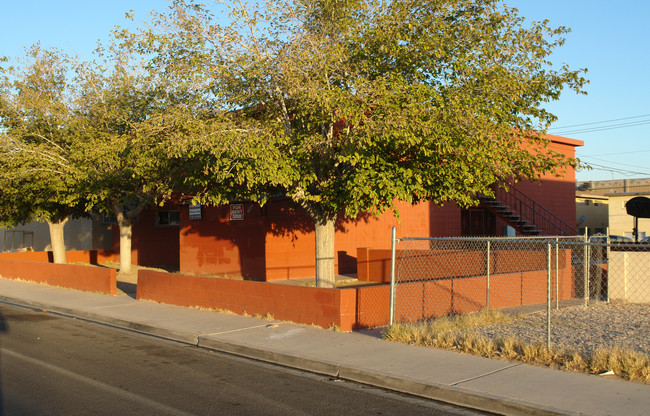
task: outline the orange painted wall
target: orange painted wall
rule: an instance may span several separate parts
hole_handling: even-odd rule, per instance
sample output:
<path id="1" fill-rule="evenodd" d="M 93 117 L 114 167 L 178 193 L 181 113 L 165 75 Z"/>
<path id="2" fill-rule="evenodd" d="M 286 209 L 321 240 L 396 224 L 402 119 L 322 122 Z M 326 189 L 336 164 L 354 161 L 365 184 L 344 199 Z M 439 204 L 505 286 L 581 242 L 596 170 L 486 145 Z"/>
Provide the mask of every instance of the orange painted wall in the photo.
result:
<path id="1" fill-rule="evenodd" d="M 328 327 L 335 324 L 345 331 L 387 325 L 389 321 L 389 304 L 390 288 L 388 284 L 338 289 L 327 289 L 262 282 L 173 274 L 140 269 L 138 274 L 137 299 L 148 300 L 178 305 L 230 310 L 236 313 L 271 315 L 276 319 Z M 415 321 L 427 318 L 478 311 L 486 308 L 486 276 L 447 278 L 399 284 L 395 316 L 397 321 Z M 546 302 L 547 271 L 530 271 L 490 276 L 490 306 L 495 309 L 530 304 L 541 304 Z M 570 267 L 560 270 L 560 299 L 570 299 L 572 291 L 572 271 Z"/>
<path id="2" fill-rule="evenodd" d="M 81 290 L 105 293 L 115 295 L 116 293 L 116 273 L 115 269 L 69 264 L 54 264 L 41 261 L 33 261 L 13 260 L 4 258 L 0 260 L 0 277 L 10 279 L 19 279 L 52 285 Z"/>
<path id="3" fill-rule="evenodd" d="M 262 217 L 261 208 L 255 204 L 249 203 L 244 206 L 245 220 L 241 221 L 229 221 L 229 206 L 215 207 L 202 207 L 202 218 L 198 220 L 189 220 L 189 209 L 186 205 L 181 207 L 181 225 L 179 239 L 179 262 L 180 270 L 184 273 L 241 276 L 249 280 L 262 280 L 265 268 L 264 242 L 266 224 Z"/>
<path id="4" fill-rule="evenodd" d="M 99 250 L 78 250 L 73 251 L 66 251 L 66 261 L 69 263 L 83 263 L 96 264 L 108 261 L 119 261 L 119 255 L 114 254 L 112 251 L 103 250 L 97 251 Z M 51 251 L 40 251 L 38 252 L 12 252 L 0 253 L 0 259 L 7 259 L 37 262 L 53 263 L 53 255 Z"/>
<path id="5" fill-rule="evenodd" d="M 486 276 L 476 276 L 474 277 L 446 278 L 433 280 L 408 282 L 398 285 L 395 312 L 395 319 L 399 321 L 415 321 L 453 314 L 463 314 L 479 311 L 487 307 L 487 281 Z M 498 309 L 523 305 L 544 304 L 547 300 L 547 271 L 541 270 L 515 273 L 501 274 L 490 276 L 490 290 L 489 295 L 490 309 Z M 573 284 L 572 267 L 561 269 L 558 276 L 559 284 L 559 299 L 564 300 L 572 298 Z M 552 300 L 556 300 L 555 277 L 552 274 L 551 295 Z"/>
<path id="6" fill-rule="evenodd" d="M 516 185 L 519 190 L 534 200 L 559 217 L 569 225 L 575 228 L 576 224 L 575 193 L 575 170 L 571 168 L 559 170 L 559 176 L 554 174 L 546 174 L 541 177 L 541 182 L 528 181 L 524 181 Z M 549 149 L 563 154 L 568 157 L 575 157 L 575 147 L 585 145 L 582 141 L 565 138 L 559 136 L 547 135 L 550 140 Z"/>
<path id="7" fill-rule="evenodd" d="M 270 201 L 264 208 L 252 203 L 244 204 L 245 219 L 240 221 L 229 220 L 229 206 L 215 207 L 202 207 L 202 220 L 189 220 L 189 209 L 181 206 L 181 225 L 179 243 L 181 273 L 195 274 L 240 275 L 247 280 L 278 280 L 314 276 L 315 247 L 313 222 L 303 209 L 292 207 L 287 200 Z M 398 206 L 401 216 L 398 220 L 390 212 L 378 216 L 362 215 L 355 219 L 340 218 L 336 223 L 335 242 L 337 272 L 343 274 L 355 274 L 357 265 L 357 248 L 369 245 L 375 247 L 390 247 L 391 227 L 396 226 L 399 235 L 420 235 L 430 229 L 430 224 L 434 222 L 440 225 L 436 231 L 440 236 L 448 232 L 459 233 L 460 227 L 459 211 L 448 207 L 442 208 L 426 203 L 413 206 L 401 202 Z M 430 220 L 435 215 L 439 216 L 438 221 Z"/>
<path id="8" fill-rule="evenodd" d="M 265 315 L 269 313 L 276 319 L 328 327 L 333 324 L 347 331 L 355 328 L 356 298 L 354 289 L 327 289 L 249 281 L 182 275 L 143 270 L 138 271 L 137 298 L 184 306 L 194 306 L 229 310 L 239 314 L 244 313 Z"/>
<path id="9" fill-rule="evenodd" d="M 427 280 L 435 278 L 478 276 L 486 274 L 486 251 L 456 250 L 396 250 L 396 273 L 398 281 Z M 490 274 L 502 274 L 528 271 L 545 270 L 547 266 L 547 260 L 546 253 L 542 251 L 520 250 L 495 250 L 490 252 Z M 381 283 L 390 283 L 390 265 L 391 251 L 387 249 L 379 249 L 359 248 L 357 252 L 358 262 L 358 280 Z M 559 265 L 561 269 L 570 267 L 570 250 L 559 250 Z M 551 265 L 555 265 L 555 252 L 552 253 Z"/>
<path id="10" fill-rule="evenodd" d="M 145 210 L 138 218 L 133 226 L 132 233 L 132 238 L 131 263 L 145 266 L 179 268 L 179 226 L 155 226 L 155 211 L 149 210 Z M 120 246 L 119 241 L 119 228 L 115 223 L 112 228 L 112 251 L 116 253 L 117 257 L 117 261 L 119 261 Z M 180 212 L 187 211 L 187 206 L 174 204 L 170 204 L 161 208 L 161 210 L 179 210 Z"/>

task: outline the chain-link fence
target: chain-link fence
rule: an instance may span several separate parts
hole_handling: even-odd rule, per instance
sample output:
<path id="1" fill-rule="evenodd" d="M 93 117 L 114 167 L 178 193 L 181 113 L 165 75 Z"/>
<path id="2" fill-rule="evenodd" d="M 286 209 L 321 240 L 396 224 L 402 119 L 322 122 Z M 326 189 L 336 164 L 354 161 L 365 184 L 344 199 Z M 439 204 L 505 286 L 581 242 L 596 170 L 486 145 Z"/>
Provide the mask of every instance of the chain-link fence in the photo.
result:
<path id="1" fill-rule="evenodd" d="M 393 238 L 393 260 L 391 264 L 391 297 L 390 322 L 416 322 L 486 310 L 498 309 L 508 314 L 522 317 L 508 327 L 493 328 L 494 336 L 510 335 L 526 338 L 531 342 L 544 342 L 548 345 L 575 346 L 590 350 L 602 347 L 628 345 L 650 354 L 650 244 L 611 242 L 607 236 L 595 236 L 588 240 L 581 236 L 568 237 L 496 238 Z"/>

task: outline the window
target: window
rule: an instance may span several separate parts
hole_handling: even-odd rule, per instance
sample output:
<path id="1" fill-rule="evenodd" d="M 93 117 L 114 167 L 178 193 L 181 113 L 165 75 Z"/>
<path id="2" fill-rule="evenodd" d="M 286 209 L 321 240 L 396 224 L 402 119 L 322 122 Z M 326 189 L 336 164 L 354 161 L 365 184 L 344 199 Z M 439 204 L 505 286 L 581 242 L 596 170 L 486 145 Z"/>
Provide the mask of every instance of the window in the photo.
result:
<path id="1" fill-rule="evenodd" d="M 156 226 L 176 226 L 180 224 L 180 211 L 158 211 L 156 214 Z"/>

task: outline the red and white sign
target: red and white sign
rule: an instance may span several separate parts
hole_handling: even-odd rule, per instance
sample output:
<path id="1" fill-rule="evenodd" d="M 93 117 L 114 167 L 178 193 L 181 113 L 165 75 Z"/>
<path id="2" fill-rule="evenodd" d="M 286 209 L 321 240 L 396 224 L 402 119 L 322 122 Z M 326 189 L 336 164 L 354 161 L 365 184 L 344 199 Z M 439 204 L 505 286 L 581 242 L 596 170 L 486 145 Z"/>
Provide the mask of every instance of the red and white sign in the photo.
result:
<path id="1" fill-rule="evenodd" d="M 244 220 L 244 209 L 243 204 L 230 204 L 230 220 L 233 221 L 240 220 Z"/>

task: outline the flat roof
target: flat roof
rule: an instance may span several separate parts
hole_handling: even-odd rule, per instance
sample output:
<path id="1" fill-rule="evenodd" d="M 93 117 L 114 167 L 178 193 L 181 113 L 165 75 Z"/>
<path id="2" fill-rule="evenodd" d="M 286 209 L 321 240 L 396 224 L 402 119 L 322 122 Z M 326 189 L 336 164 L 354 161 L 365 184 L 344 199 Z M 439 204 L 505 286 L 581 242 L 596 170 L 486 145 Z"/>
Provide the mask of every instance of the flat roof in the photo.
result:
<path id="1" fill-rule="evenodd" d="M 609 197 L 598 194 L 587 193 L 581 192 L 576 192 L 576 198 L 592 199 L 603 200 L 608 200 L 608 198 Z"/>
<path id="2" fill-rule="evenodd" d="M 610 198 L 616 197 L 620 197 L 641 196 L 646 196 L 650 195 L 650 191 L 641 191 L 639 192 L 623 192 L 605 193 L 604 195 Z"/>
<path id="3" fill-rule="evenodd" d="M 579 140 L 555 135 L 547 134 L 545 137 L 553 142 L 557 143 L 570 145 L 576 147 L 580 146 L 584 146 L 584 141 Z"/>

